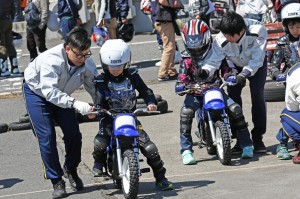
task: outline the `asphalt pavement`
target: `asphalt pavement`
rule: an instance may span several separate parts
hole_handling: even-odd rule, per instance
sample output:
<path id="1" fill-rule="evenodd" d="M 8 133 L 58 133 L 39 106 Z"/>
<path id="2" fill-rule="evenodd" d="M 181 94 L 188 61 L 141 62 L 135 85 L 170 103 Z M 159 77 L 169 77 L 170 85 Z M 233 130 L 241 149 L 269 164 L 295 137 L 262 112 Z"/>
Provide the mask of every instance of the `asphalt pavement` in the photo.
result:
<path id="1" fill-rule="evenodd" d="M 136 35 L 133 40 L 129 43 L 132 50 L 132 67 L 137 67 L 148 85 L 156 94 L 160 94 L 168 103 L 168 113 L 158 115 L 139 117 L 140 121 L 154 143 L 156 143 L 167 170 L 166 174 L 169 180 L 173 182 L 174 190 L 162 192 L 155 189 L 152 172 L 143 174 L 140 179 L 139 198 L 153 198 L 157 199 L 164 198 L 200 198 L 211 199 L 215 198 L 236 199 L 293 198 L 297 198 L 298 181 L 300 175 L 298 171 L 299 165 L 293 164 L 291 160 L 277 160 L 275 151 L 278 143 L 275 137 L 280 127 L 280 121 L 279 114 L 286 104 L 282 102 L 267 102 L 268 118 L 268 125 L 264 140 L 268 150 L 267 154 L 255 154 L 253 159 L 247 160 L 240 159 L 239 155 L 233 155 L 231 166 L 223 166 L 215 156 L 211 156 L 206 153 L 206 149 L 194 147 L 197 165 L 184 166 L 181 161 L 179 141 L 179 114 L 181 105 L 184 98 L 174 94 L 174 87 L 175 81 L 158 82 L 156 79 L 159 68 L 155 66 L 155 62 L 159 61 L 160 55 L 156 44 L 154 35 Z M 42 199 L 51 197 L 52 188 L 50 182 L 43 179 L 43 169 L 37 142 L 30 129 L 22 131 L 10 131 L 6 133 L 0 134 L 0 198 L 29 199 L 35 198 Z M 93 159 L 91 154 L 93 150 L 93 140 L 98 130 L 98 122 L 80 123 L 80 128 L 83 136 L 82 161 L 79 167 L 79 174 L 83 179 L 86 187 L 83 191 L 74 193 L 68 186 L 69 198 L 123 198 L 121 191 L 114 189 L 111 180 L 93 177 L 91 171 L 93 164 Z M 17 78 L 6 78 L 0 80 L 0 123 L 8 123 L 17 121 L 20 116 L 25 113 L 25 108 L 21 93 L 22 76 Z M 244 114 L 251 130 L 253 126 L 251 122 L 251 102 L 247 85 L 243 91 Z M 22 46 L 19 60 L 21 72 L 25 69 L 29 59 L 26 46 Z M 56 127 L 58 147 L 62 164 L 64 155 L 64 146 L 60 129 Z M 84 90 L 80 89 L 73 94 L 76 99 L 91 102 L 90 96 Z M 99 67 L 98 47 L 93 46 L 92 51 L 95 62 Z M 57 44 L 61 41 L 57 39 L 46 42 L 49 47 Z M 181 51 L 183 48 L 179 36 L 178 41 Z M 293 155 L 298 154 L 290 146 L 290 150 Z M 148 167 L 144 161 L 141 167 Z M 193 132 L 196 130 L 193 125 Z M 196 141 L 196 136 L 192 136 Z"/>

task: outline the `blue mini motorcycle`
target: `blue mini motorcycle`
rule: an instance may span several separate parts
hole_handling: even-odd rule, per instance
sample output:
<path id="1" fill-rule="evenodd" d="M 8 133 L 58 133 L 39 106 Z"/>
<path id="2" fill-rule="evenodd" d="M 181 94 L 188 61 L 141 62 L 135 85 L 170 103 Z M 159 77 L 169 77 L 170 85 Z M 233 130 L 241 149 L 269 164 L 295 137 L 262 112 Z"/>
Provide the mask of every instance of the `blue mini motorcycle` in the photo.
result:
<path id="1" fill-rule="evenodd" d="M 224 165 L 230 165 L 231 161 L 231 147 L 232 137 L 230 125 L 229 118 L 226 112 L 226 102 L 224 99 L 224 91 L 221 89 L 228 84 L 227 82 L 223 83 L 220 87 L 219 81 L 212 83 L 199 83 L 186 86 L 187 90 L 183 92 L 193 92 L 197 96 L 201 96 L 203 100 L 202 99 L 202 104 L 201 109 L 198 109 L 196 113 L 198 127 L 198 131 L 194 132 L 199 139 L 199 141 L 195 143 L 200 148 L 206 147 L 207 151 L 209 155 L 217 155 L 220 162 Z"/>
<path id="2" fill-rule="evenodd" d="M 107 148 L 107 167 L 109 174 L 112 178 L 115 186 L 122 189 L 125 199 L 136 199 L 138 194 L 139 184 L 139 178 L 141 175 L 141 173 L 150 172 L 149 168 L 140 169 L 139 149 L 137 140 L 139 135 L 139 125 L 137 124 L 137 120 L 136 115 L 141 112 L 145 113 L 159 113 L 159 111 L 149 111 L 146 109 L 137 109 L 131 114 L 129 110 L 125 109 L 117 108 L 119 109 L 112 109 L 103 111 L 102 113 L 106 114 L 113 118 L 113 129 L 111 137 L 109 146 Z M 101 113 L 101 110 L 95 113 Z"/>

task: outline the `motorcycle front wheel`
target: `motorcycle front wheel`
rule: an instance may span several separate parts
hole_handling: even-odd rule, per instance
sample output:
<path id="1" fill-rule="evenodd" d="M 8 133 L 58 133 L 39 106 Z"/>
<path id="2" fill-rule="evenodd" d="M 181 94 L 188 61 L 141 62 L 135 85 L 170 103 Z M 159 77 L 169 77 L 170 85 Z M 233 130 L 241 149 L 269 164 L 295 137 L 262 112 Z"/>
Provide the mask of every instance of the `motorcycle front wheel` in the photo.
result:
<path id="1" fill-rule="evenodd" d="M 231 151 L 230 136 L 226 126 L 224 122 L 220 120 L 215 123 L 215 124 L 217 148 L 217 155 L 220 162 L 224 165 L 230 165 L 231 161 Z"/>
<path id="2" fill-rule="evenodd" d="M 127 149 L 123 154 L 123 161 L 122 168 L 122 172 L 124 175 L 122 178 L 122 190 L 125 198 L 128 199 L 136 199 L 138 194 L 139 184 L 139 173 L 138 169 L 139 169 L 138 165 L 138 161 L 132 149 Z"/>

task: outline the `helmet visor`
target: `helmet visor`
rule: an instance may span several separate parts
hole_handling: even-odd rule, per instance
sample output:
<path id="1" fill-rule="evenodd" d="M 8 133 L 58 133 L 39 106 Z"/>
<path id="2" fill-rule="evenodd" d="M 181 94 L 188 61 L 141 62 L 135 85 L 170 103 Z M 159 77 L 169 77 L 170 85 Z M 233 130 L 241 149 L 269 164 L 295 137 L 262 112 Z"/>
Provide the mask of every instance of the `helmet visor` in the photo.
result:
<path id="1" fill-rule="evenodd" d="M 202 58 L 206 53 L 208 49 L 209 45 L 208 44 L 206 45 L 201 47 L 195 48 L 189 48 L 187 49 L 191 56 L 197 58 Z"/>
<path id="2" fill-rule="evenodd" d="M 112 70 L 116 70 L 124 67 L 124 64 L 120 65 L 108 65 L 108 68 Z"/>

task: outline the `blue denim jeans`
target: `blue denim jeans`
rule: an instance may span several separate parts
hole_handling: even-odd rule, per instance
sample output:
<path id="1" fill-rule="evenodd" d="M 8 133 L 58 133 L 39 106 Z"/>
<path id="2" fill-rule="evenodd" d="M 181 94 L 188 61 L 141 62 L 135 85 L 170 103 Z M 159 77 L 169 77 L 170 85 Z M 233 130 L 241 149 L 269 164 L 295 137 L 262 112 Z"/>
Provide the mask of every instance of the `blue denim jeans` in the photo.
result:
<path id="1" fill-rule="evenodd" d="M 61 20 L 61 27 L 62 35 L 65 42 L 67 38 L 67 34 L 76 26 L 76 20 L 72 17 L 62 17 Z"/>
<path id="2" fill-rule="evenodd" d="M 247 13 L 249 14 L 245 14 L 247 15 L 243 18 L 247 18 L 256 20 L 261 22 L 262 20 L 262 16 L 264 15 L 260 14 L 253 14 Z"/>

